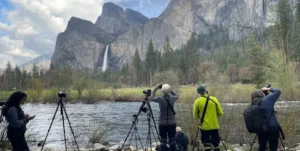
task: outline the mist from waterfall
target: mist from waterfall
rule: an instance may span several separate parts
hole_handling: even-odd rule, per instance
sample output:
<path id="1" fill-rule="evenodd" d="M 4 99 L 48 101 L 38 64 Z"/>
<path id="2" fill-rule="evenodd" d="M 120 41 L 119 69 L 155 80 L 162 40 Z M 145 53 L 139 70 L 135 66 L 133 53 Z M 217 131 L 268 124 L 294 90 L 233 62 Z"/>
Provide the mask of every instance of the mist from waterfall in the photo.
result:
<path id="1" fill-rule="evenodd" d="M 109 45 L 107 45 L 106 48 L 103 61 L 102 72 L 105 72 L 107 69 L 107 58 Z"/>

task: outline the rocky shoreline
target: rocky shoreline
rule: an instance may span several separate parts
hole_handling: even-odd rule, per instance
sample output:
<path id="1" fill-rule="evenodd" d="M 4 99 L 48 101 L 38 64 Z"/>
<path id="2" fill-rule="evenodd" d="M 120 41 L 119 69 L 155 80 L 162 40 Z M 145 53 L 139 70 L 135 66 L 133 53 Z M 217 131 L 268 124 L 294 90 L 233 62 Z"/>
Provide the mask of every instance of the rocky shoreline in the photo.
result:
<path id="1" fill-rule="evenodd" d="M 87 147 L 79 147 L 80 151 L 121 151 L 121 149 L 120 149 L 123 143 L 123 142 L 118 143 L 120 144 L 114 144 L 104 143 L 105 145 L 98 143 L 87 145 Z M 224 141 L 227 151 L 246 151 L 250 150 L 250 144 L 233 144 L 225 143 Z M 127 145 L 125 143 L 125 145 L 122 150 L 123 151 L 142 151 L 144 150 L 140 149 L 137 150 L 135 146 Z M 295 148 L 290 148 L 286 147 L 285 150 L 290 151 L 300 151 L 300 144 L 299 142 Z M 65 151 L 64 147 L 63 149 L 45 148 L 44 151 Z M 152 144 L 152 151 L 155 151 L 157 146 L 159 145 L 159 142 L 155 142 L 153 143 Z M 73 151 L 77 150 L 77 146 L 73 146 L 68 148 L 68 151 Z M 258 150 L 258 146 L 260 146 L 256 143 L 255 142 L 251 150 Z M 225 149 L 222 143 L 221 144 L 220 142 L 221 150 L 225 150 Z M 281 144 L 279 144 L 279 146 L 278 150 L 283 150 Z M 146 147 L 146 149 L 147 151 L 151 151 L 151 149 L 150 147 Z M 189 146 L 189 150 L 192 150 L 192 147 L 194 146 Z M 36 151 L 40 151 L 40 149 L 36 149 Z M 198 151 L 198 149 L 196 148 L 194 149 Z M 1 148 L 0 151 L 2 151 Z"/>

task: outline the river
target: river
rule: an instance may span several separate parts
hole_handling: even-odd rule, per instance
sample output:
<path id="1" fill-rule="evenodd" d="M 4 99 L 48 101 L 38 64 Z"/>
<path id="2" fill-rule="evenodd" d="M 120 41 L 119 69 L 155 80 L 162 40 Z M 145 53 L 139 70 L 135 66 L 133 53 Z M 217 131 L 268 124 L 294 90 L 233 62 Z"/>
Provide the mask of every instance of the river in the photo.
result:
<path id="1" fill-rule="evenodd" d="M 103 135 L 107 141 L 114 143 L 118 143 L 124 140 L 132 124 L 132 115 L 137 114 L 138 111 L 142 103 L 140 102 L 100 102 L 102 103 L 90 104 L 67 104 L 66 109 L 69 116 L 69 119 L 73 127 L 75 135 L 78 136 L 78 141 L 81 148 L 88 144 L 88 135 L 92 135 L 98 130 L 107 131 Z M 35 119 L 28 124 L 28 129 L 27 133 L 33 135 L 33 136 L 28 139 L 40 141 L 44 140 L 53 117 L 57 104 L 24 104 L 23 108 L 25 112 L 31 115 L 36 115 Z M 45 147 L 54 148 L 64 148 L 62 118 L 59 110 L 50 131 Z M 142 112 L 139 117 L 138 126 L 138 131 L 142 139 L 145 140 L 147 136 L 147 114 Z M 277 109 L 282 110 L 288 107 L 292 107 L 299 110 L 300 102 L 279 102 L 275 105 Z M 222 104 L 224 109 L 224 113 L 229 112 L 232 107 L 245 108 L 248 104 L 239 103 L 235 104 L 232 103 Z M 73 140 L 68 123 L 65 121 L 68 146 Z M 158 104 L 154 103 L 151 103 L 155 119 L 158 120 L 159 113 L 158 110 Z M 31 142 L 31 149 L 38 149 L 35 142 Z"/>

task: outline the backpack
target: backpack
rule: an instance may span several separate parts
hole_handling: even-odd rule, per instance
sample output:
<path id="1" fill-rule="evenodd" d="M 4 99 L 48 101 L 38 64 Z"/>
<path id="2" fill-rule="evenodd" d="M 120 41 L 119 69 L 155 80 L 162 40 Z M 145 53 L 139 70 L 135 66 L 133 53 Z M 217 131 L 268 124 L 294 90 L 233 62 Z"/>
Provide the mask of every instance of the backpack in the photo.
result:
<path id="1" fill-rule="evenodd" d="M 271 115 L 267 120 L 265 117 L 265 115 L 260 105 L 261 105 L 261 101 L 260 101 L 257 103 L 253 104 L 244 110 L 244 119 L 246 127 L 249 133 L 255 133 L 266 132 L 268 131 L 268 127 L 271 117 L 273 113 Z"/>

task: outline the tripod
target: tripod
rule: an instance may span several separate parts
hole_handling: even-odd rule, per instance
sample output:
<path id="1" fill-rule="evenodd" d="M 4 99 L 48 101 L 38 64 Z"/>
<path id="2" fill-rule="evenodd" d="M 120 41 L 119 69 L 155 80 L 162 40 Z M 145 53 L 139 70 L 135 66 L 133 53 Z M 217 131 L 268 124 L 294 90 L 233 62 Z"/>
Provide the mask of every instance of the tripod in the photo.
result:
<path id="1" fill-rule="evenodd" d="M 145 99 L 140 107 L 138 113 L 132 116 L 135 118 L 133 120 L 132 125 L 127 135 L 123 144 L 122 145 L 121 150 L 122 150 L 130 134 L 131 133 L 132 133 L 131 138 L 129 144 L 130 145 L 133 135 L 135 135 L 136 145 L 136 150 L 137 148 L 137 141 L 138 139 L 141 145 L 143 150 L 146 150 L 146 147 L 144 148 L 136 126 L 138 122 L 138 116 L 139 116 L 141 112 L 147 113 L 148 133 L 147 139 L 148 141 L 149 139 L 150 147 L 152 150 L 152 145 L 151 130 L 155 141 L 159 140 L 159 135 L 158 131 L 153 114 L 153 112 L 149 101 L 148 98 L 150 94 L 146 94 Z M 157 138 L 155 137 L 155 133 L 153 130 L 153 126 L 151 126 L 151 120 L 153 121 L 156 132 Z M 134 130 L 133 132 L 131 131 Z"/>
<path id="2" fill-rule="evenodd" d="M 286 151 L 285 148 L 285 144 L 284 146 L 283 140 L 285 140 L 285 137 L 283 132 L 281 128 L 279 132 L 280 132 L 279 138 L 282 145 L 284 151 Z M 258 135 L 257 133 L 250 147 L 250 151 L 251 151 L 256 139 L 258 136 Z"/>
<path id="3" fill-rule="evenodd" d="M 66 117 L 70 128 L 75 141 L 75 143 L 77 147 L 78 151 L 80 151 L 79 148 L 78 144 L 75 137 L 74 132 L 71 125 L 69 118 L 64 105 L 63 103 L 63 99 L 61 98 L 64 98 L 60 96 L 60 98 L 55 112 L 53 117 L 49 128 L 45 139 L 42 146 L 41 151 L 43 151 L 43 149 L 47 139 L 49 133 L 54 120 L 57 113 L 59 106 L 61 110 L 61 113 L 63 124 L 64 139 L 65 145 L 65 150 L 67 151 L 66 136 L 65 129 L 64 116 L 64 112 Z"/>
<path id="4" fill-rule="evenodd" d="M 195 139 L 193 146 L 193 151 L 194 151 L 197 140 L 200 129 L 200 127 L 201 121 L 198 127 Z M 221 140 L 221 136 L 219 134 L 219 138 L 222 143 L 223 147 L 224 147 L 225 151 L 227 151 L 227 149 L 222 139 Z M 199 151 L 199 146 L 198 149 Z M 250 149 L 250 151 L 251 151 L 251 150 Z"/>

